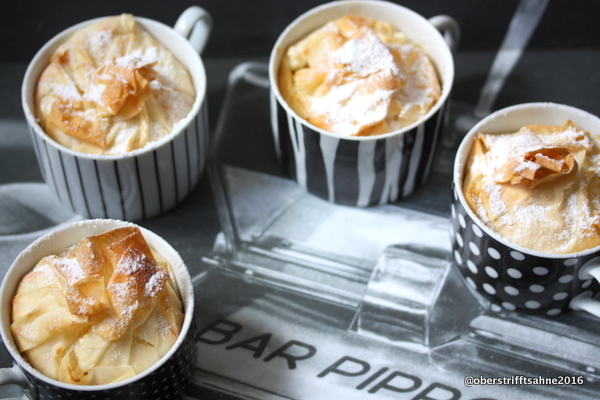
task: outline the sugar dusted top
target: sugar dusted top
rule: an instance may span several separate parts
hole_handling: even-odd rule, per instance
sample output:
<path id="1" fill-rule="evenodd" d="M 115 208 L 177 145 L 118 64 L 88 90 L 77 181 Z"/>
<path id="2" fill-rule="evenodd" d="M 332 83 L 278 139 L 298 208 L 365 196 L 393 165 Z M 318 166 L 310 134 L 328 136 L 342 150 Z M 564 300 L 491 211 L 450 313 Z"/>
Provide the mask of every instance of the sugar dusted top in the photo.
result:
<path id="1" fill-rule="evenodd" d="M 173 54 L 153 37 L 129 14 L 106 19 L 80 29 L 69 39 L 58 47 L 38 80 L 35 96 L 36 106 L 35 112 L 40 124 L 46 133 L 57 142 L 76 151 L 109 155 L 126 153 L 141 148 L 170 134 L 191 110 L 196 94 L 189 73 Z"/>
<path id="2" fill-rule="evenodd" d="M 598 138 L 580 129 L 570 120 L 563 125 L 527 125 L 515 133 L 495 134 L 477 133 L 465 167 L 463 191 L 468 204 L 484 223 L 497 233 L 511 242 L 529 249 L 547 253 L 564 254 L 582 251 L 600 245 L 600 150 Z"/>
<path id="3" fill-rule="evenodd" d="M 56 254 L 45 257 L 22 279 L 13 298 L 11 330 L 19 349 L 31 365 L 47 377 L 67 383 L 82 385 L 96 385 L 117 382 L 134 376 L 154 365 L 175 343 L 183 324 L 183 308 L 178 288 L 170 265 L 157 253 L 149 247 L 139 229 L 132 226 L 112 230 L 106 233 L 85 238 L 78 243 Z"/>
<path id="4" fill-rule="evenodd" d="M 278 82 L 282 95 L 290 107 L 300 116 L 317 127 L 342 135 L 355 136 L 379 135 L 401 129 L 419 120 L 434 106 L 442 93 L 435 68 L 428 56 L 421 47 L 409 41 L 404 34 L 386 22 L 358 16 L 350 15 L 328 23 L 288 48 L 280 66 Z"/>

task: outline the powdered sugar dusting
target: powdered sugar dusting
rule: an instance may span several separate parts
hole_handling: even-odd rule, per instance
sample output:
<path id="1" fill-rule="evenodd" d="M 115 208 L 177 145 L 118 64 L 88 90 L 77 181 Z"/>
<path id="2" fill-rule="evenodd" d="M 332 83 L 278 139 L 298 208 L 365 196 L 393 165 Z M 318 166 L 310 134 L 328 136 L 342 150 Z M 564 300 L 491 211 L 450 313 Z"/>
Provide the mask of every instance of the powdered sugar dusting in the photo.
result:
<path id="1" fill-rule="evenodd" d="M 77 259 L 73 258 L 60 258 L 56 257 L 56 264 L 57 268 L 65 278 L 71 285 L 83 279 L 87 276 L 80 263 Z"/>
<path id="2" fill-rule="evenodd" d="M 342 47 L 331 54 L 331 62 L 344 64 L 349 74 L 365 77 L 383 70 L 388 70 L 394 74 L 400 73 L 391 53 L 372 30 L 365 27 L 361 27 L 362 36 L 352 38 L 346 42 Z"/>
<path id="3" fill-rule="evenodd" d="M 128 323 L 133 318 L 134 314 L 138 307 L 138 303 L 135 299 L 136 289 L 134 282 L 127 281 L 125 282 L 112 282 L 108 285 L 108 289 L 112 296 L 113 304 L 118 308 L 118 313 L 115 317 L 115 321 L 119 323 Z"/>
<path id="4" fill-rule="evenodd" d="M 154 38 L 127 13 L 117 17 L 109 18 L 84 27 L 77 31 L 57 49 L 39 80 L 36 95 L 36 114 L 44 131 L 53 139 L 67 147 L 80 152 L 112 155 L 125 153 L 142 148 L 167 136 L 179 128 L 178 124 L 187 117 L 193 106 L 196 94 L 190 74 L 173 53 Z M 128 126 L 127 133 L 113 134 L 116 130 L 121 131 L 124 126 Z M 165 91 L 169 92 L 169 97 L 161 96 Z M 171 105 L 170 100 L 175 100 L 176 105 Z M 155 119 L 161 122 L 154 124 Z"/>
<path id="5" fill-rule="evenodd" d="M 13 300 L 12 329 L 18 343 L 27 343 L 28 349 L 37 348 L 32 357 L 22 348 L 31 364 L 43 373 L 54 372 L 49 377 L 63 382 L 88 385 L 94 379 L 95 367 L 135 366 L 138 373 L 152 366 L 157 358 L 166 355 L 182 327 L 180 295 L 177 290 L 171 293 L 167 282 L 171 268 L 165 259 L 149 247 L 138 227 L 128 226 L 90 237 L 53 255 L 44 257 L 22 281 Z M 132 351 L 132 345 L 140 337 L 157 338 L 152 343 Z M 56 352 L 56 337 L 69 338 L 60 351 Z M 72 373 L 84 364 L 86 378 Z M 40 243 L 51 240 L 53 235 L 40 239 Z M 95 222 L 85 221 L 86 228 Z M 51 368 L 38 368 L 50 364 Z"/>
<path id="6" fill-rule="evenodd" d="M 104 51 L 105 48 L 110 45 L 111 41 L 113 40 L 113 36 L 111 31 L 107 30 L 102 30 L 94 34 L 89 36 L 89 42 L 91 51 L 93 54 L 97 54 L 100 52 Z"/>
<path id="7" fill-rule="evenodd" d="M 318 110 L 320 114 L 323 114 L 333 131 L 340 132 L 345 132 L 348 134 L 356 134 L 365 127 L 372 125 L 386 118 L 388 105 L 393 92 L 384 90 L 376 90 L 370 93 L 359 93 L 360 83 L 354 82 L 336 87 L 328 92 L 323 98 L 313 100 L 313 109 Z"/>
<path id="8" fill-rule="evenodd" d="M 99 83 L 89 85 L 84 95 L 84 99 L 91 102 L 99 104 L 103 104 L 102 96 L 107 84 Z"/>
<path id="9" fill-rule="evenodd" d="M 344 84 L 332 86 L 325 96 L 313 99 L 312 108 L 316 114 L 322 114 L 333 131 L 353 134 L 386 118 L 390 101 L 395 88 L 383 89 L 377 86 L 377 81 L 393 80 L 399 71 L 392 55 L 387 48 L 370 29 L 362 27 L 363 35 L 349 40 L 340 48 L 332 53 L 326 64 L 343 64 Z M 325 79 L 334 80 L 339 79 L 339 72 L 334 75 L 330 75 Z"/>
<path id="10" fill-rule="evenodd" d="M 400 90 L 396 92 L 397 99 L 404 106 L 401 112 L 401 117 L 409 110 L 414 107 L 426 108 L 437 99 L 430 82 L 434 77 L 428 76 L 428 73 L 435 73 L 435 71 L 429 71 L 430 65 L 426 54 L 419 50 L 417 46 L 411 43 L 389 46 L 397 51 L 397 54 L 404 60 L 402 64 L 404 68 L 402 75 L 407 84 Z"/>
<path id="11" fill-rule="evenodd" d="M 424 116 L 438 99 L 441 91 L 436 71 L 427 55 L 419 46 L 409 43 L 404 35 L 397 35 L 398 31 L 387 23 L 350 15 L 328 23 L 288 49 L 286 56 L 287 64 L 282 62 L 282 69 L 291 68 L 292 83 L 279 82 L 282 93 L 288 102 L 299 114 L 318 127 L 333 132 L 345 135 L 369 135 L 386 133 L 403 128 Z"/>
<path id="12" fill-rule="evenodd" d="M 52 87 L 55 95 L 66 101 L 79 101 L 83 98 L 77 87 L 73 81 L 70 80 L 64 83 L 60 83 L 56 82 Z"/>
<path id="13" fill-rule="evenodd" d="M 531 125 L 523 128 L 515 134 L 481 134 L 476 137 L 483 143 L 484 153 L 470 158 L 464 190 L 474 202 L 474 210 L 484 223 L 502 236 L 522 246 L 543 252 L 560 253 L 569 253 L 600 245 L 600 200 L 594 194 L 600 190 L 598 147 L 588 133 L 579 129 L 570 122 L 561 127 Z M 567 148 L 575 157 L 577 167 L 565 175 L 556 174 L 553 179 L 534 187 L 530 187 L 497 180 L 498 170 L 510 159 L 518 159 L 518 155 L 530 152 L 534 154 L 542 148 Z M 523 160 L 516 166 L 515 171 L 528 169 L 535 171 L 541 168 L 539 164 Z M 537 152 L 537 157 L 544 158 L 544 154 Z M 480 196 L 473 195 L 479 191 Z"/>
<path id="14" fill-rule="evenodd" d="M 157 297 L 159 292 L 165 288 L 165 283 L 167 278 L 167 274 L 163 270 L 159 269 L 149 278 L 145 285 L 144 290 L 144 297 L 155 298 Z"/>
<path id="15" fill-rule="evenodd" d="M 151 46 L 144 49 L 137 49 L 123 56 L 117 58 L 115 62 L 118 66 L 125 67 L 129 67 L 138 68 L 142 66 L 146 66 L 158 62 L 158 50 L 156 46 Z"/>
<path id="16" fill-rule="evenodd" d="M 148 264 L 148 257 L 142 252 L 135 249 L 128 249 L 129 251 L 122 255 L 119 259 L 115 273 L 123 274 L 128 276 L 132 276 L 136 275 L 145 268 Z"/>
<path id="17" fill-rule="evenodd" d="M 159 313 L 158 316 L 159 332 L 161 336 L 166 336 L 175 335 L 175 337 L 177 333 L 174 328 L 173 324 L 170 323 L 163 315 Z"/>

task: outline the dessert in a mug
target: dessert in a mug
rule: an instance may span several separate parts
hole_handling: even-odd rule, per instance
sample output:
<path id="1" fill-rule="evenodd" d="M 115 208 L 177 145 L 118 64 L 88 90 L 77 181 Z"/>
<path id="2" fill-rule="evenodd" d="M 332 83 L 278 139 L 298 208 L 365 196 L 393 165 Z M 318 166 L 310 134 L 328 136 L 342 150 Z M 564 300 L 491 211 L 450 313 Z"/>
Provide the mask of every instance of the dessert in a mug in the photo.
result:
<path id="1" fill-rule="evenodd" d="M 88 237 L 56 254 L 44 257 L 21 281 L 13 298 L 11 328 L 17 347 L 31 365 L 46 376 L 62 382 L 80 385 L 108 384 L 130 378 L 153 366 L 174 344 L 182 327 L 184 316 L 181 298 L 171 266 L 164 258 L 150 247 L 138 227 L 123 227 L 101 234 Z"/>
<path id="2" fill-rule="evenodd" d="M 436 69 L 426 52 L 417 44 L 410 41 L 403 33 L 388 22 L 355 15 L 349 15 L 328 23 L 289 47 L 282 60 L 278 75 L 279 88 L 288 105 L 301 117 L 316 126 L 327 131 L 348 136 L 364 136 L 384 134 L 401 129 L 421 119 L 436 104 L 442 93 Z"/>
<path id="3" fill-rule="evenodd" d="M 600 245 L 600 144 L 597 137 L 579 128 L 570 120 L 561 126 L 537 124 L 524 126 L 516 133 L 489 134 L 480 132 L 476 134 L 465 167 L 465 176 L 462 189 L 469 206 L 488 227 L 511 242 L 529 249 L 546 253 L 563 254 L 578 252 Z"/>
<path id="4" fill-rule="evenodd" d="M 170 51 L 149 34 L 130 14 L 122 14 L 81 28 L 68 40 L 57 48 L 38 81 L 35 93 L 35 114 L 46 134 L 59 143 L 76 151 L 99 154 L 120 154 L 139 149 L 170 134 L 179 122 L 187 116 L 191 109 L 196 95 L 189 73 Z"/>

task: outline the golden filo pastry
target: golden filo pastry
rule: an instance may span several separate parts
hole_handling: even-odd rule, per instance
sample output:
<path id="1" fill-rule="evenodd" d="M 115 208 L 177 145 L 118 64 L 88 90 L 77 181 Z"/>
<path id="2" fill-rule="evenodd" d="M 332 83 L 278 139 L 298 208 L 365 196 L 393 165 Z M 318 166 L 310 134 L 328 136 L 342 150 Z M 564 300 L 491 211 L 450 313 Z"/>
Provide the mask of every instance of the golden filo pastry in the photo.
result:
<path id="1" fill-rule="evenodd" d="M 527 249 L 556 254 L 564 254 L 582 251 L 600 245 L 600 153 L 597 138 L 592 137 L 589 132 L 580 129 L 570 120 L 563 125 L 527 125 L 515 133 L 495 134 L 477 133 L 466 162 L 463 192 L 470 207 L 486 225 L 506 239 Z"/>
<path id="2" fill-rule="evenodd" d="M 44 257 L 21 281 L 13 298 L 11 330 L 18 348 L 32 366 L 48 377 L 66 383 L 81 385 L 96 385 L 117 382 L 135 376 L 155 364 L 170 349 L 177 339 L 183 323 L 183 306 L 173 272 L 168 262 L 149 247 L 138 227 L 124 227 L 87 238 L 57 254 Z"/>
<path id="3" fill-rule="evenodd" d="M 192 108 L 196 93 L 189 73 L 170 51 L 149 34 L 130 14 L 123 14 L 94 23 L 75 32 L 71 38 L 57 48 L 38 80 L 35 93 L 35 112 L 41 126 L 50 137 L 62 145 L 80 152 L 99 154 L 120 154 L 139 149 L 170 134 L 179 121 L 186 117 Z"/>
<path id="4" fill-rule="evenodd" d="M 350 15 L 330 22 L 289 47 L 282 60 L 278 74 L 278 83 L 281 94 L 289 106 L 301 117 L 318 127 L 331 132 L 352 136 L 363 136 L 383 134 L 404 128 L 425 116 L 441 97 L 441 89 L 436 68 L 424 50 L 387 22 L 354 15 Z"/>

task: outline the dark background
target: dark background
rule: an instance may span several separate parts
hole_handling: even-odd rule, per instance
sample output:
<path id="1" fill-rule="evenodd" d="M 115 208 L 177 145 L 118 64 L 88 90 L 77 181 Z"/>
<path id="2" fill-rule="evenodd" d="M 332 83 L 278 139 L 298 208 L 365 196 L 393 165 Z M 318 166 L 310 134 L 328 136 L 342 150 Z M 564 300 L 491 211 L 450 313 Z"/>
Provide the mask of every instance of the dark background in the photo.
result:
<path id="1" fill-rule="evenodd" d="M 204 57 L 267 57 L 279 33 L 298 15 L 326 1 L 312 0 L 146 0 L 142 1 L 126 0 L 119 1 L 105 0 L 70 1 L 64 0 L 0 0 L 0 62 L 28 62 L 39 48 L 54 35 L 76 23 L 92 18 L 126 12 L 160 21 L 172 26 L 182 11 L 189 6 L 197 4 L 209 11 L 214 19 L 213 31 L 204 53 Z M 462 30 L 462 37 L 458 51 L 477 51 L 498 49 L 518 2 L 517 0 L 401 0 L 396 2 L 414 10 L 427 18 L 440 14 L 447 14 L 458 20 Z M 530 43 L 529 49 L 547 49 L 566 48 L 575 49 L 600 47 L 600 0 L 551 0 L 541 22 Z"/>

